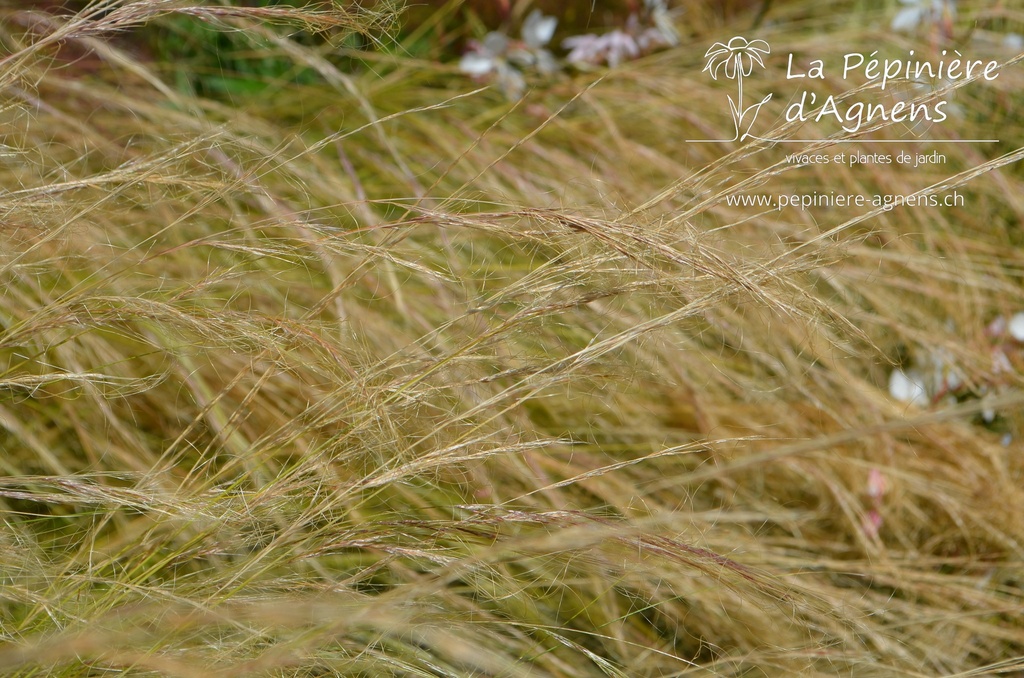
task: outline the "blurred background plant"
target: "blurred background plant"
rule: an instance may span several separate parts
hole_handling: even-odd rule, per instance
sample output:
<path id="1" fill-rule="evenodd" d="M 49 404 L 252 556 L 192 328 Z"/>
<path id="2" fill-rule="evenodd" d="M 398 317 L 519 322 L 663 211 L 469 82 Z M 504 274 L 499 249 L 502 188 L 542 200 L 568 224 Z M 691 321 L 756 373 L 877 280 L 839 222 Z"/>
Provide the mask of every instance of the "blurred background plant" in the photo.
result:
<path id="1" fill-rule="evenodd" d="M 678 45 L 680 40 L 679 32 L 675 29 L 673 13 L 668 10 L 665 0 L 644 0 L 643 11 L 630 13 L 623 28 L 616 28 L 607 33 L 600 35 L 590 33 L 567 37 L 563 42 L 563 46 L 570 50 L 566 58 L 569 63 L 579 66 L 606 64 L 613 68 L 624 61 L 637 58 L 660 48 Z"/>
<path id="2" fill-rule="evenodd" d="M 478 78 L 494 75 L 505 94 L 510 98 L 520 98 L 524 92 L 526 84 L 521 69 L 530 68 L 542 74 L 550 74 L 559 69 L 554 57 L 545 47 L 554 34 L 557 24 L 557 18 L 544 16 L 539 10 L 534 10 L 525 19 L 522 29 L 522 39 L 514 42 L 504 33 L 493 31 L 488 33 L 481 42 L 471 41 L 468 52 L 461 59 L 459 69 L 463 72 Z"/>

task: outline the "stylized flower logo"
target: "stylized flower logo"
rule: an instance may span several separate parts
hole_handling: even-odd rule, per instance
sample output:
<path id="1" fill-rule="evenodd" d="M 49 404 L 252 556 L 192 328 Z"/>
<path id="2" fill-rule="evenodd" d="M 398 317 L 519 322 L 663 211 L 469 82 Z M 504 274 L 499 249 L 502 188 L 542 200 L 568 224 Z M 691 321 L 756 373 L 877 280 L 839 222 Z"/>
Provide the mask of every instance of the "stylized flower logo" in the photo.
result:
<path id="1" fill-rule="evenodd" d="M 705 57 L 708 61 L 704 71 L 709 71 L 713 79 L 717 80 L 718 72 L 724 66 L 725 77 L 729 79 L 736 79 L 739 72 L 744 76 L 749 76 L 752 72 L 754 62 L 764 69 L 764 64 L 760 55 L 770 54 L 770 46 L 763 40 L 758 39 L 749 41 L 739 36 L 733 38 L 726 44 L 717 41 L 706 53 Z"/>
<path id="2" fill-rule="evenodd" d="M 760 109 L 773 96 L 769 94 L 759 102 L 747 108 L 742 108 L 743 90 L 743 78 L 751 74 L 755 63 L 764 69 L 763 55 L 770 54 L 770 46 L 763 40 L 757 39 L 750 41 L 740 36 L 735 36 L 727 43 L 715 42 L 704 55 L 707 61 L 704 71 L 710 72 L 712 78 L 717 80 L 719 72 L 723 72 L 727 79 L 735 79 L 738 83 L 738 99 L 734 102 L 731 96 L 728 97 L 736 131 L 734 138 L 729 141 L 742 140 L 746 138 Z M 743 124 L 749 113 L 750 118 L 744 129 Z"/>

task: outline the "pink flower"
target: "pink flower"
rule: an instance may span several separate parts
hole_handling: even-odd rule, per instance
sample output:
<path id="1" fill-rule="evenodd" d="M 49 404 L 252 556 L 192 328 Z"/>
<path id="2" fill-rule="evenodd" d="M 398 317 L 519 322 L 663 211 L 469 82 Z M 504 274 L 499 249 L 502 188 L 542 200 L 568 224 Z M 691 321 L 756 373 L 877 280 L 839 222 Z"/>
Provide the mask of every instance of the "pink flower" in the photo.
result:
<path id="1" fill-rule="evenodd" d="M 862 528 L 867 535 L 872 538 L 877 538 L 881 527 L 883 523 L 883 517 L 877 510 L 869 510 L 862 519 Z"/>
<path id="2" fill-rule="evenodd" d="M 869 473 L 867 491 L 869 497 L 874 501 L 876 505 L 880 504 L 881 498 L 885 495 L 888 490 L 889 486 L 887 479 L 878 469 L 872 468 Z"/>

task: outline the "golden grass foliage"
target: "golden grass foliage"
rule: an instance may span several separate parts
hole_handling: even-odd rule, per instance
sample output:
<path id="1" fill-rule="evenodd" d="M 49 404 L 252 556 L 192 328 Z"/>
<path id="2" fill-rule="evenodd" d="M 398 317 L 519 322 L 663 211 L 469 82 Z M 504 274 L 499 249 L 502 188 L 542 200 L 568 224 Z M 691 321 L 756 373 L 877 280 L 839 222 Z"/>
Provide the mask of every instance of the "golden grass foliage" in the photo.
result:
<path id="1" fill-rule="evenodd" d="M 793 166 L 783 154 L 818 145 L 686 144 L 684 139 L 729 137 L 725 84 L 700 74 L 710 34 L 614 70 L 555 75 L 514 104 L 443 65 L 384 48 L 356 55 L 367 65 L 351 72 L 269 28 L 268 19 L 363 29 L 382 18 L 350 12 L 198 9 L 194 3 L 106 1 L 71 17 L 8 8 L 3 12 L 0 298 L 0 641 L 4 675 L 270 675 L 435 676 L 965 675 L 1024 669 L 1024 468 L 1019 431 L 1023 359 L 996 376 L 986 323 L 1024 308 L 1020 126 L 1024 78 L 1011 53 L 981 40 L 962 49 L 1007 62 L 998 79 L 956 88 L 957 118 L 928 132 L 931 139 L 1001 137 L 1002 144 L 942 146 L 948 163 L 921 168 Z M 236 105 L 183 95 L 160 65 L 135 57 L 114 34 L 171 11 L 259 34 L 265 48 L 319 74 L 317 86 L 280 84 Z M 829 60 L 890 41 L 905 51 L 914 41 L 888 34 L 886 13 L 840 2 L 829 20 L 810 19 L 800 3 L 788 3 L 758 33 L 782 50 Z M 998 426 L 980 425 L 981 399 L 914 409 L 889 398 L 885 379 L 899 359 L 940 347 L 955 359 L 971 389 L 997 394 Z M 955 189 L 967 197 L 964 209 L 767 211 L 727 206 L 726 196 L 754 191 L 912 194 Z M 749 86 L 784 97 L 794 88 L 775 67 Z M 776 135 L 819 134 L 784 122 L 761 114 Z M 871 139 L 913 137 L 897 125 L 872 131 Z"/>

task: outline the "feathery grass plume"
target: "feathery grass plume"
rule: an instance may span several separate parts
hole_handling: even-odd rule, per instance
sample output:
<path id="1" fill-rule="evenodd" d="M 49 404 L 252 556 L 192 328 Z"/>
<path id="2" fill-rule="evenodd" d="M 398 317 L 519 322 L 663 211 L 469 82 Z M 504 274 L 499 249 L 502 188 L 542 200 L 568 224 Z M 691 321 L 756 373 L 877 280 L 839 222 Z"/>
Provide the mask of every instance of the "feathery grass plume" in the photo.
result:
<path id="1" fill-rule="evenodd" d="M 706 49 L 722 36 L 680 30 L 680 45 L 600 74 L 570 73 L 512 103 L 495 90 L 472 90 L 453 64 L 423 61 L 394 48 L 306 45 L 267 23 L 372 31 L 381 17 L 333 5 L 253 7 L 144 0 L 92 3 L 72 17 L 6 7 L 0 16 L 3 145 L 0 161 L 0 465 L 0 670 L 12 675 L 429 675 L 438 676 L 959 675 L 1024 669 L 1022 457 L 1019 452 L 1024 354 L 985 329 L 1024 308 L 1020 238 L 1024 184 L 1013 134 L 1024 86 L 1019 60 L 992 40 L 977 53 L 1006 63 L 998 79 L 955 89 L 961 120 L 929 130 L 932 138 L 1004 138 L 992 146 L 946 145 L 947 162 L 909 172 L 890 164 L 787 164 L 778 143 L 686 144 L 686 138 L 724 139 L 734 127 L 717 82 L 701 77 Z M 172 69 L 141 57 L 132 30 L 171 11 L 209 19 L 254 36 L 270 56 L 316 73 L 315 81 L 276 80 L 254 97 L 205 98 L 175 86 Z M 775 7 L 759 38 L 828 60 L 876 48 L 887 15 L 849 2 L 821 20 L 798 1 Z M 897 195 L 962 192 L 971 202 L 961 209 L 767 210 L 730 199 L 743 193 L 806 194 L 834 191 Z M 955 403 L 904 404 L 888 396 L 890 373 L 936 353 L 955 368 L 967 394 Z M 767 139 L 797 139 L 810 132 L 766 109 L 758 115 Z M 862 148 L 873 153 L 910 132 L 892 123 L 874 125 Z M 781 93 L 790 85 L 774 66 L 748 86 Z M 792 149 L 838 153 L 824 138 Z M 958 22 L 980 11 L 960 4 Z"/>

